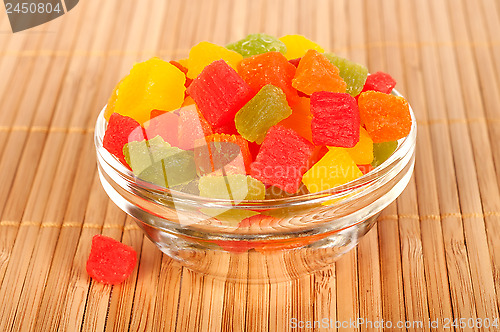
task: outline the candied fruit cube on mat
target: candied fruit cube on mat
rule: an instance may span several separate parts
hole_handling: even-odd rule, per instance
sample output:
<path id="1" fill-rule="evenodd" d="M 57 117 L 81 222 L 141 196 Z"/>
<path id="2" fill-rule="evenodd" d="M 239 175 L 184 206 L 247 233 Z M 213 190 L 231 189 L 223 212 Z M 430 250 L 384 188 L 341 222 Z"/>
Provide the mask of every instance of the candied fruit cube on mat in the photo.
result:
<path id="1" fill-rule="evenodd" d="M 374 143 L 378 143 L 397 140 L 408 135 L 411 129 L 412 122 L 408 103 L 404 98 L 375 91 L 366 91 L 361 94 L 358 99 L 358 103 L 361 120 Z"/>
<path id="2" fill-rule="evenodd" d="M 222 59 L 214 62 L 206 67 L 203 71 L 191 84 L 188 91 L 203 115 L 215 131 L 220 127 L 233 123 L 234 127 L 234 116 L 247 101 L 251 99 L 253 93 L 249 85 L 239 76 L 237 72 L 226 64 Z"/>
<path id="3" fill-rule="evenodd" d="M 376 91 L 388 94 L 391 93 L 396 84 L 396 82 L 392 76 L 386 73 L 379 71 L 368 76 L 364 85 L 362 92 L 371 90 L 372 91 Z"/>
<path id="4" fill-rule="evenodd" d="M 297 68 L 288 62 L 284 55 L 278 52 L 269 52 L 244 59 L 238 66 L 238 73 L 251 87 L 254 91 L 258 91 L 266 85 L 271 84 L 281 89 L 286 94 L 288 103 L 292 105 L 295 103 L 298 97 L 297 91 L 292 86 L 292 81 Z"/>
<path id="5" fill-rule="evenodd" d="M 173 65 L 158 58 L 153 58 L 144 62 L 135 64 L 129 75 L 123 79 L 118 88 L 114 111 L 122 115 L 131 117 L 142 124 L 150 119 L 150 112 L 154 109 L 166 111 L 174 110 L 180 107 L 184 100 L 185 84 L 185 74 Z"/>
<path id="6" fill-rule="evenodd" d="M 346 83 L 347 84 L 346 91 L 348 93 L 352 96 L 357 96 L 361 92 L 363 88 L 368 75 L 368 71 L 366 67 L 360 64 L 356 63 L 344 58 L 337 56 L 333 54 L 325 54 L 325 57 L 339 69 L 339 74 Z"/>
<path id="7" fill-rule="evenodd" d="M 325 52 L 322 47 L 312 41 L 301 35 L 287 35 L 278 39 L 285 44 L 287 51 L 285 55 L 288 60 L 302 57 L 309 49 L 313 49 L 321 53 Z"/>
<path id="8" fill-rule="evenodd" d="M 275 125 L 292 114 L 292 110 L 287 103 L 285 95 L 280 88 L 270 85 L 266 85 L 245 105 L 238 111 L 235 117 L 235 122 L 236 128 L 241 136 L 249 141 L 261 144 L 269 128 Z"/>
<path id="9" fill-rule="evenodd" d="M 362 176 L 362 173 L 352 159 L 347 151 L 343 148 L 337 148 L 332 148 L 315 164 L 302 176 L 302 181 L 310 192 L 313 193 L 331 189 L 337 186 L 344 184 Z"/>
<path id="10" fill-rule="evenodd" d="M 347 93 L 338 93 L 322 91 L 314 93 L 311 97 L 311 112 L 313 116 L 311 125 L 313 142 L 316 145 L 324 145 L 336 147 L 353 147 L 358 143 L 360 135 L 359 133 L 360 123 L 360 119 L 358 107 L 355 99 Z"/>
<path id="11" fill-rule="evenodd" d="M 374 167 L 376 167 L 383 163 L 384 161 L 388 159 L 391 154 L 395 151 L 398 146 L 398 142 L 396 141 L 390 141 L 388 142 L 378 143 L 374 143 L 373 146 L 373 150 L 374 158 L 371 164 Z"/>
<path id="12" fill-rule="evenodd" d="M 346 92 L 346 83 L 339 74 L 339 69 L 333 64 L 322 54 L 314 50 L 309 50 L 302 58 L 300 61 L 296 71 L 295 76 L 292 81 L 292 86 L 296 89 L 308 95 L 312 94 L 319 91 L 342 92 Z"/>
<path id="13" fill-rule="evenodd" d="M 360 127 L 360 136 L 359 141 L 354 147 L 346 149 L 356 164 L 368 164 L 372 163 L 373 159 L 373 142 L 366 130 L 362 127 Z"/>
<path id="14" fill-rule="evenodd" d="M 124 157 L 123 150 L 124 145 L 133 141 L 140 141 L 144 139 L 143 131 L 139 123 L 130 117 L 124 116 L 117 113 L 113 113 L 110 118 L 103 139 L 103 147 L 120 160 L 125 165 L 127 165 Z"/>
<path id="15" fill-rule="evenodd" d="M 89 276 L 94 280 L 102 283 L 115 285 L 123 282 L 126 278 L 130 276 L 134 269 L 137 261 L 137 253 L 133 248 L 109 237 L 99 235 L 95 235 L 92 240 L 92 244 L 90 254 L 86 264 L 86 270 Z"/>
<path id="16" fill-rule="evenodd" d="M 258 33 L 256 34 L 250 34 L 244 38 L 236 42 L 226 45 L 226 49 L 227 48 L 236 52 L 240 54 L 245 58 L 255 55 L 274 51 L 282 53 L 286 53 L 286 48 L 285 44 L 275 37 L 262 33 Z"/>
<path id="17" fill-rule="evenodd" d="M 189 53 L 187 78 L 195 79 L 203 70 L 207 66 L 215 61 L 222 60 L 235 70 L 237 65 L 243 58 L 242 55 L 226 48 L 209 42 L 203 41 L 192 47 Z"/>
<path id="18" fill-rule="evenodd" d="M 291 129 L 276 125 L 269 130 L 262 144 L 256 159 L 251 166 L 251 175 L 266 184 L 273 185 L 278 187 L 290 193 L 296 193 L 299 189 L 302 176 L 307 169 L 314 149 L 314 145 Z"/>
<path id="19" fill-rule="evenodd" d="M 226 174 L 244 174 L 249 173 L 252 160 L 247 141 L 239 135 L 215 134 L 206 137 L 203 141 L 204 144 L 198 144 L 194 151 L 195 155 L 195 160 L 198 171 L 198 173 L 204 175 L 219 170 L 224 169 Z"/>
<path id="20" fill-rule="evenodd" d="M 199 181 L 199 190 L 201 196 L 210 198 L 231 200 L 236 202 L 244 200 L 262 200 L 265 196 L 265 187 L 263 183 L 256 179 L 250 176 L 242 174 L 233 174 L 235 175 L 219 176 L 214 176 L 210 175 L 201 177 Z"/>
<path id="21" fill-rule="evenodd" d="M 178 135 L 179 117 L 176 113 L 172 112 L 162 112 L 152 111 L 150 120 L 144 124 L 145 126 L 146 138 L 151 139 L 159 136 L 163 138 L 163 140 L 173 146 L 178 146 Z"/>
<path id="22" fill-rule="evenodd" d="M 203 116 L 197 109 L 195 105 L 192 105 L 181 108 L 179 112 L 178 143 L 179 141 L 178 147 L 185 150 L 193 149 L 195 146 L 195 141 L 209 135 L 213 134 L 212 128 L 208 122 Z"/>
<path id="23" fill-rule="evenodd" d="M 114 88 L 111 95 L 108 100 L 105 111 L 104 112 L 104 118 L 109 122 L 111 116 L 115 111 L 114 112 L 116 102 L 118 95 L 118 89 L 123 79 L 114 87 Z"/>
<path id="24" fill-rule="evenodd" d="M 312 143 L 312 137 L 311 124 L 312 116 L 310 110 L 310 98 L 304 97 L 299 97 L 298 102 L 292 106 L 292 114 L 288 117 L 278 123 L 280 125 L 294 130 L 300 135 L 305 138 Z"/>

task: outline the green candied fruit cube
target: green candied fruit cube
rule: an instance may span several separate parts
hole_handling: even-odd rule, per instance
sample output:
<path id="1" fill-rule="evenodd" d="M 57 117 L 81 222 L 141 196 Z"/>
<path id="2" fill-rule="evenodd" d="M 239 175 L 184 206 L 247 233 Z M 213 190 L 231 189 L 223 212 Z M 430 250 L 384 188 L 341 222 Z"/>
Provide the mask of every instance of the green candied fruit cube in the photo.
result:
<path id="1" fill-rule="evenodd" d="M 236 129 L 242 137 L 250 141 L 261 145 L 268 130 L 279 122 L 292 114 L 292 110 L 289 106 L 287 102 L 285 93 L 279 88 L 269 84 L 261 88 L 259 92 L 236 113 L 235 120 Z"/>
<path id="2" fill-rule="evenodd" d="M 374 158 L 372 163 L 370 164 L 374 167 L 376 167 L 383 163 L 383 162 L 389 158 L 396 149 L 398 145 L 398 141 L 391 141 L 387 142 L 379 143 L 374 143 L 373 146 L 373 150 Z"/>
<path id="3" fill-rule="evenodd" d="M 236 201 L 249 200 L 261 200 L 265 198 L 265 187 L 263 183 L 247 175 L 239 174 L 231 174 L 233 175 L 221 176 L 217 176 L 209 175 L 201 177 L 199 181 L 199 188 L 200 196 L 218 199 L 224 199 Z"/>
<path id="4" fill-rule="evenodd" d="M 226 45 L 226 49 L 227 48 L 240 54 L 245 58 L 256 55 L 268 52 L 275 51 L 285 54 L 287 50 L 285 44 L 275 37 L 262 33 L 256 34 L 250 34 L 243 39 L 233 43 Z"/>
<path id="5" fill-rule="evenodd" d="M 195 179 L 197 175 L 194 160 L 194 155 L 192 151 L 185 151 L 176 147 L 172 147 L 159 136 L 157 136 L 152 139 L 127 143 L 123 148 L 125 160 L 129 165 L 136 176 L 141 179 L 163 187 L 173 186 L 185 183 Z"/>
<path id="6" fill-rule="evenodd" d="M 329 60 L 332 63 L 337 67 L 338 67 L 340 72 L 339 75 L 343 78 L 347 85 L 346 92 L 353 96 L 357 96 L 362 90 L 364 86 L 366 79 L 368 75 L 368 71 L 366 67 L 360 64 L 353 62 L 349 60 L 335 55 L 331 53 L 327 53 L 323 55 L 325 55 Z"/>
<path id="7" fill-rule="evenodd" d="M 146 140 L 129 142 L 124 145 L 123 150 L 124 156 L 127 163 L 131 168 L 135 175 L 139 174 L 156 162 L 169 155 L 170 144 L 164 141 L 161 136 L 157 136 L 152 139 Z"/>
<path id="8" fill-rule="evenodd" d="M 147 181 L 166 188 L 187 183 L 193 180 L 197 177 L 193 151 L 185 151 L 176 147 L 170 147 L 163 153 L 167 155 L 162 159 L 155 162 L 149 167 L 142 171 L 138 176 L 142 180 Z"/>

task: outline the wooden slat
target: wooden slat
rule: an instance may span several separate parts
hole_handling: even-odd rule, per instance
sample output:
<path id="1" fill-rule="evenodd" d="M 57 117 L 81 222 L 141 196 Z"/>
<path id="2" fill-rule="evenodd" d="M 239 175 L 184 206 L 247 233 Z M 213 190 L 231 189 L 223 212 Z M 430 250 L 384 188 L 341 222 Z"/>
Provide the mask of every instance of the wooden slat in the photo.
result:
<path id="1" fill-rule="evenodd" d="M 0 189 L 0 214 L 3 220 L 8 220 L 14 224 L 0 234 L 4 238 L 0 242 L 1 250 L 6 254 L 0 264 L 0 284 L 3 279 L 12 247 L 17 231 L 17 224 L 20 220 L 27 200 L 26 189 L 30 187 L 36 170 L 33 166 L 39 158 L 41 151 L 41 145 L 44 140 L 39 137 L 45 137 L 46 132 L 35 133 L 29 130 L 29 125 L 37 119 L 42 112 L 46 118 L 51 113 L 52 108 L 42 110 L 46 100 L 43 96 L 49 95 L 54 104 L 58 96 L 47 89 L 52 85 L 59 85 L 67 60 L 59 65 L 60 70 L 49 70 L 55 66 L 51 57 L 38 57 L 35 71 L 37 75 L 29 76 L 26 89 L 32 92 L 29 98 L 23 98 L 20 102 L 17 109 L 17 114 L 13 120 L 13 126 L 21 129 L 9 132 L 4 132 L 6 144 L 3 150 L 5 156 L 0 161 L 0 181 L 4 184 Z M 61 39 L 49 34 L 41 41 L 40 48 L 65 47 L 68 39 L 72 40 L 77 30 L 79 20 L 74 20 L 65 29 Z M 51 84 L 45 84 L 46 72 L 50 71 Z M 31 161 L 26 163 L 23 158 L 28 155 Z M 38 136 L 35 141 L 29 140 L 33 136 Z M 32 145 L 33 141 L 37 143 L 36 148 Z M 27 142 L 25 150 L 24 148 L 25 142 Z M 49 92 L 44 95 L 44 91 Z"/>
<path id="2" fill-rule="evenodd" d="M 397 214 L 398 208 L 395 203 L 386 208 L 381 217 L 382 220 L 378 223 L 380 256 L 382 291 L 383 300 L 382 303 L 382 311 L 384 320 L 394 322 L 401 321 L 405 321 L 404 293 L 402 275 L 401 246 L 399 235 L 399 220 L 396 218 L 383 218 L 386 216 L 393 216 Z M 403 83 L 404 75 L 401 50 L 397 45 L 400 34 L 398 27 L 399 22 L 397 13 L 397 1 L 380 1 L 379 4 L 382 8 L 382 15 L 384 24 L 381 28 L 381 33 L 382 37 L 386 42 L 384 49 L 385 57 L 384 70 L 389 73 L 399 82 Z M 399 84 L 398 89 L 401 93 L 405 94 L 404 84 Z M 404 327 L 400 330 L 407 330 Z"/>
<path id="3" fill-rule="evenodd" d="M 442 231 L 440 226 L 434 219 L 421 219 L 422 239 L 428 298 L 430 319 L 435 320 L 441 317 L 450 317 L 452 313 L 450 294 L 444 251 Z M 447 213 L 451 209 L 457 208 L 457 200 L 456 187 L 453 186 L 454 180 L 453 165 L 450 140 L 447 125 L 431 126 L 431 140 L 438 143 L 433 151 L 437 174 L 437 180 L 441 182 L 439 187 L 441 203 L 441 213 Z M 444 117 L 445 107 L 440 82 L 433 80 L 427 81 L 424 85 L 429 120 L 440 116 Z M 427 43 L 432 43 L 432 28 L 428 12 L 426 12 L 426 4 L 415 2 L 414 7 L 409 9 L 415 17 L 413 29 L 417 28 L 419 39 Z M 439 70 L 436 60 L 435 48 L 425 45 L 420 48 L 421 54 L 421 64 L 424 77 L 428 77 Z M 461 224 L 457 221 L 452 227 L 456 230 Z M 427 204 L 421 204 L 424 209 Z M 444 330 L 443 325 L 438 330 Z"/>
<path id="4" fill-rule="evenodd" d="M 498 312 L 489 251 L 484 220 L 481 216 L 472 218 L 468 217 L 463 218 L 463 222 L 473 288 L 477 314 L 478 317 L 487 317 L 498 318 Z M 462 213 L 469 215 L 482 211 L 481 195 L 477 177 L 485 176 L 489 179 L 494 178 L 494 172 L 485 173 L 486 170 L 493 170 L 491 156 L 481 156 L 481 165 L 491 165 L 484 168 L 480 167 L 476 170 L 472 148 L 471 136 L 477 136 L 481 131 L 477 133 L 471 132 L 466 124 L 456 123 L 450 127 L 450 135 L 454 152 L 459 149 L 460 153 L 454 153 L 454 164 L 456 171 L 460 202 Z M 465 110 L 458 76 L 456 58 L 452 48 L 447 46 L 438 48 L 439 63 L 443 82 L 447 86 L 443 90 L 449 118 L 463 118 L 467 116 Z M 437 31 L 435 35 L 438 43 L 449 41 L 451 37 L 449 30 L 448 14 L 441 11 L 446 10 L 445 1 L 433 1 L 430 6 L 434 25 Z M 495 191 L 483 192 L 483 194 L 490 195 L 495 198 L 499 207 L 498 186 Z M 487 202 L 492 199 L 484 198 L 483 202 Z M 458 292 L 461 296 L 463 289 Z M 467 310 L 464 314 L 470 314 Z"/>
<path id="5" fill-rule="evenodd" d="M 495 116 L 498 112 L 498 107 L 495 111 L 492 104 L 500 100 L 497 94 L 488 95 L 483 93 L 482 85 L 487 84 L 493 90 L 499 88 L 500 82 L 496 76 L 492 75 L 495 58 L 497 71 L 500 66 L 498 59 L 498 47 L 492 46 L 491 55 L 485 47 L 476 47 L 472 49 L 464 47 L 457 52 L 457 64 L 463 68 L 460 72 L 462 80 L 467 76 L 467 80 L 463 81 L 462 85 L 465 107 L 468 117 L 473 118 L 480 116 Z M 489 123 L 479 122 L 470 125 L 474 147 L 474 153 L 476 157 L 476 167 L 478 171 L 478 182 L 481 192 L 481 202 L 483 211 L 498 211 L 500 204 L 500 163 L 498 151 L 500 148 L 498 140 L 500 133 L 497 126 L 493 126 Z M 480 13 L 475 8 L 471 9 L 461 3 L 456 5 L 456 9 L 451 18 L 453 29 L 455 33 L 455 40 L 459 36 L 468 43 L 479 38 L 486 39 L 486 33 L 484 25 L 470 26 L 470 18 L 468 32 L 465 25 L 458 23 L 467 19 L 465 13 L 472 9 L 471 17 L 479 17 Z M 494 273 L 494 280 L 496 288 L 497 305 L 500 305 L 500 254 L 496 239 L 498 238 L 500 221 L 500 216 L 491 214 L 485 217 L 490 254 Z M 488 2 L 483 13 L 488 12 L 487 16 L 490 29 L 497 26 L 491 18 L 495 13 L 492 2 Z M 496 168 L 497 182 L 491 180 Z M 492 155 L 488 151 L 492 151 Z"/>
<path id="6" fill-rule="evenodd" d="M 62 144 L 62 139 L 64 135 L 61 133 L 53 133 L 49 139 L 52 138 L 51 144 L 45 149 L 35 179 L 31 187 L 27 205 L 20 215 L 28 226 L 21 227 L 17 235 L 17 239 L 13 246 L 11 259 L 5 273 L 6 282 L 4 281 L 0 290 L 0 300 L 3 304 L 1 324 L 1 329 L 6 329 L 13 324 L 17 310 L 17 306 L 22 295 L 23 281 L 27 273 L 30 260 L 35 244 L 45 208 L 50 198 L 51 181 L 57 165 L 59 148 Z M 91 42 L 89 32 L 79 35 L 81 39 L 77 42 L 80 45 L 87 45 Z M 76 61 L 71 62 L 76 66 Z M 69 113 L 67 112 L 61 112 L 59 109 L 59 113 Z M 56 126 L 61 127 L 60 122 Z M 64 207 L 61 212 L 64 213 Z M 68 114 L 64 117 L 68 118 Z"/>
<path id="7" fill-rule="evenodd" d="M 358 246 L 358 264 L 359 282 L 360 318 L 372 322 L 383 320 L 382 311 L 382 300 L 381 277 L 378 237 L 378 227 L 373 227 L 371 231 L 361 240 Z M 381 16 L 381 9 L 378 2 L 370 1 L 365 7 L 364 18 L 366 35 L 364 40 L 357 41 L 378 45 L 381 41 L 382 35 L 379 17 Z M 361 49 L 351 58 L 355 61 L 368 64 L 369 68 L 376 70 L 383 67 L 384 54 L 381 47 L 375 47 L 370 50 L 367 55 L 366 49 Z M 360 331 L 382 331 L 380 327 L 371 327 L 364 325 L 360 325 Z"/>

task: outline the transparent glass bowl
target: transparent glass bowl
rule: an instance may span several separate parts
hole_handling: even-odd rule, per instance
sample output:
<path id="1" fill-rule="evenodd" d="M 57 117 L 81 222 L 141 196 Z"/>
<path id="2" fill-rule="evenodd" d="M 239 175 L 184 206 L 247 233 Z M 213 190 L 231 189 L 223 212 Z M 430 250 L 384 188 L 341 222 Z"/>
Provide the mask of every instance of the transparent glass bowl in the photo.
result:
<path id="1" fill-rule="evenodd" d="M 293 279 L 329 266 L 339 257 L 354 247 L 371 228 L 382 210 L 399 196 L 408 183 L 413 171 L 417 128 L 415 116 L 410 107 L 412 126 L 410 134 L 398 142 L 398 148 L 384 163 L 365 175 L 347 184 L 326 191 L 287 198 L 255 201 L 244 201 L 236 206 L 228 200 L 211 199 L 163 188 L 139 179 L 102 146 L 106 123 L 102 111 L 98 117 L 94 136 L 100 180 L 106 192 L 113 202 L 133 218 L 160 250 L 191 270 L 225 280 L 248 282 L 278 282 Z M 258 214 L 240 225 L 228 225 L 203 213 L 208 209 L 220 209 Z"/>

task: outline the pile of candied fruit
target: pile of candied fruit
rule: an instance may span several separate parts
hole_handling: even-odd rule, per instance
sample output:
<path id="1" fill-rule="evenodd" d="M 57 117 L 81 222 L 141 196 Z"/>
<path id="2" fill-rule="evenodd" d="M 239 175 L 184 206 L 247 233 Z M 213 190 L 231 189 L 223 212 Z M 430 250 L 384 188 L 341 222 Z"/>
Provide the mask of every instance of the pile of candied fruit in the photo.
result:
<path id="1" fill-rule="evenodd" d="M 324 191 L 349 182 L 371 171 L 386 160 L 397 148 L 399 139 L 409 135 L 412 120 L 406 99 L 390 94 L 396 83 L 390 75 L 380 72 L 369 75 L 366 67 L 331 53 L 325 53 L 320 46 L 300 35 L 289 35 L 279 38 L 263 34 L 252 34 L 241 40 L 224 47 L 203 41 L 191 48 L 188 58 L 169 62 L 155 58 L 134 65 L 129 74 L 120 81 L 112 93 L 104 113 L 107 125 L 102 145 L 141 180 L 162 187 L 210 198 L 237 200 L 253 200 L 274 199 Z"/>

